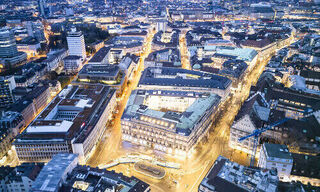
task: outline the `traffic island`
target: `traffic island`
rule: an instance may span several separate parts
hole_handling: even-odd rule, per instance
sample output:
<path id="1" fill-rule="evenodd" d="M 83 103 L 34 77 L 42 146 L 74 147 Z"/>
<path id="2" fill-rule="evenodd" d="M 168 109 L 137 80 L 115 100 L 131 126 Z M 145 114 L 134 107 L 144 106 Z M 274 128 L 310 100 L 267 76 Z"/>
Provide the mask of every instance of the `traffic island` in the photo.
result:
<path id="1" fill-rule="evenodd" d="M 149 163 L 145 162 L 138 162 L 134 164 L 134 170 L 140 173 L 153 178 L 157 179 L 161 179 L 165 176 L 165 172 L 166 173 L 164 169 Z"/>

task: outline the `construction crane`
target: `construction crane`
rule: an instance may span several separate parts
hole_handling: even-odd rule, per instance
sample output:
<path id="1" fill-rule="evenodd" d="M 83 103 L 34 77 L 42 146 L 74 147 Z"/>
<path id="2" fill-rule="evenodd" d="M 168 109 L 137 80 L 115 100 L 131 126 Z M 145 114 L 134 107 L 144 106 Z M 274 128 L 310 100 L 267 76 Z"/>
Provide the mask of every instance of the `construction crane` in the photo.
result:
<path id="1" fill-rule="evenodd" d="M 277 126 L 289 120 L 289 118 L 285 118 L 272 124 L 266 127 L 264 127 L 260 129 L 256 129 L 250 134 L 246 136 L 239 138 L 238 141 L 240 142 L 247 139 L 251 137 L 254 137 L 253 149 L 253 153 L 251 154 L 250 165 L 250 166 L 254 166 L 255 157 L 258 143 L 259 138 L 262 133 L 266 131 L 271 129 L 272 127 Z"/>
<path id="2" fill-rule="evenodd" d="M 276 122 L 275 122 L 270 125 L 266 127 L 264 127 L 260 129 L 256 129 L 250 134 L 246 136 L 239 138 L 238 141 L 241 142 L 251 137 L 254 137 L 253 152 L 251 155 L 250 164 L 250 166 L 254 166 L 255 157 L 258 144 L 258 141 L 261 134 L 266 131 L 271 129 L 272 127 L 280 125 L 284 123 L 289 120 L 291 119 L 289 118 L 284 118 L 280 120 Z M 307 108 L 303 113 L 305 117 L 312 112 L 312 109 Z"/>

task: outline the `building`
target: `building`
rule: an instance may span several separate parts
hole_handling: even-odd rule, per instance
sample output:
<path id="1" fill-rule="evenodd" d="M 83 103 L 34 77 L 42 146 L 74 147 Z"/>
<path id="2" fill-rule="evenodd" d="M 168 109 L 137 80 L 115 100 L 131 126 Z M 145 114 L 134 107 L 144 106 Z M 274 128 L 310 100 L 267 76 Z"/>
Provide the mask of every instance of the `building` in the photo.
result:
<path id="1" fill-rule="evenodd" d="M 109 65 L 111 64 L 100 65 L 86 64 L 81 70 L 78 75 L 78 80 L 81 82 L 100 83 L 110 85 L 120 85 L 123 80 L 123 74 L 122 74 L 118 65 Z"/>
<path id="2" fill-rule="evenodd" d="M 17 49 L 15 37 L 13 31 L 8 28 L 1 28 L 0 33 L 1 42 L 0 53 L 0 57 L 13 57 L 17 55 L 18 51 Z"/>
<path id="3" fill-rule="evenodd" d="M 292 153 L 293 163 L 293 165 L 290 177 L 290 181 L 299 181 L 305 185 L 309 184 L 313 186 L 320 187 L 320 167 L 319 163 L 320 159 L 320 156 L 309 155 L 294 153 Z"/>
<path id="4" fill-rule="evenodd" d="M 96 53 L 98 51 L 105 46 L 104 41 L 97 41 L 89 45 Z"/>
<path id="5" fill-rule="evenodd" d="M 288 152 L 289 151 L 286 145 L 272 144 L 268 143 L 264 143 L 261 150 L 258 165 L 259 167 L 264 168 L 270 169 L 275 168 L 278 170 L 278 175 L 281 181 L 286 182 L 295 182 L 299 181 L 305 185 L 320 186 L 320 167 L 317 162 L 320 160 L 319 156 L 308 155 Z"/>
<path id="6" fill-rule="evenodd" d="M 104 47 L 102 48 L 96 53 L 94 55 L 88 62 L 88 64 L 93 64 L 98 65 L 109 64 L 109 62 L 110 48 L 108 47 Z"/>
<path id="7" fill-rule="evenodd" d="M 125 176 L 121 173 L 116 173 L 113 171 L 109 171 L 91 167 L 78 165 L 78 158 L 76 154 L 61 153 L 54 156 L 50 162 L 44 166 L 38 175 L 36 179 L 32 184 L 31 191 L 36 192 L 46 192 L 69 191 L 101 191 L 110 192 L 114 191 L 123 192 L 149 192 L 150 188 L 148 184 L 134 177 L 129 177 Z"/>
<path id="8" fill-rule="evenodd" d="M 48 86 L 38 86 L 31 90 L 26 97 L 26 99 L 28 99 L 32 101 L 34 106 L 34 108 L 36 112 L 36 114 L 39 114 L 47 105 L 51 100 L 50 98 L 51 98 L 50 90 Z"/>
<path id="9" fill-rule="evenodd" d="M 224 100 L 229 94 L 232 82 L 231 80 L 225 77 L 220 76 L 209 73 L 206 73 L 198 71 L 194 71 L 178 68 L 170 68 L 166 67 L 158 68 L 154 67 L 150 67 L 144 70 L 139 82 L 138 87 L 142 89 L 157 90 L 172 90 L 185 91 L 206 92 L 210 92 L 218 95 Z"/>
<path id="10" fill-rule="evenodd" d="M 261 59 L 265 59 L 271 55 L 271 54 L 275 53 L 277 48 L 277 44 L 276 41 L 272 41 L 267 38 L 262 39 L 252 40 L 248 39 L 241 43 L 242 47 L 247 48 L 251 48 L 256 50 L 260 55 Z"/>
<path id="11" fill-rule="evenodd" d="M 135 72 L 138 66 L 138 63 L 140 58 L 138 56 L 129 54 L 126 54 L 122 59 L 118 65 L 121 71 L 123 71 L 129 81 L 133 79 Z"/>
<path id="12" fill-rule="evenodd" d="M 160 31 L 155 34 L 152 43 L 152 50 L 159 50 L 167 48 L 178 48 L 179 44 L 179 32 L 178 30 L 174 30 L 172 31 Z"/>
<path id="13" fill-rule="evenodd" d="M 47 71 L 53 71 L 63 66 L 63 59 L 68 56 L 68 51 L 65 49 L 58 49 L 60 50 L 55 50 L 51 51 L 47 54 L 47 58 L 46 59 L 42 61 L 42 64 L 46 65 Z"/>
<path id="14" fill-rule="evenodd" d="M 6 27 L 4 27 L 0 29 L 0 57 L 1 71 L 6 69 L 10 67 L 13 67 L 18 64 L 21 63 L 26 60 L 27 56 L 27 54 L 23 52 L 18 52 L 16 41 L 13 31 Z"/>
<path id="15" fill-rule="evenodd" d="M 164 49 L 157 51 L 155 51 L 149 54 L 149 56 L 145 59 L 144 64 L 144 68 L 151 67 L 181 67 L 181 56 L 179 50 L 180 49 L 172 49 L 166 48 L 168 49 Z"/>
<path id="16" fill-rule="evenodd" d="M 276 15 L 276 11 L 272 8 L 270 4 L 265 4 L 261 2 L 262 3 L 251 4 L 248 10 L 249 11 L 249 15 L 253 18 L 258 19 L 275 19 L 277 14 Z"/>
<path id="17" fill-rule="evenodd" d="M 256 85 L 252 87 L 248 98 L 244 103 L 238 113 L 230 129 L 230 134 L 229 147 L 251 154 L 253 153 L 254 137 L 251 137 L 239 143 L 240 138 L 250 134 L 255 130 L 267 126 L 284 119 L 289 118 L 287 121 L 282 124 L 275 126 L 260 135 L 260 144 L 267 140 L 270 142 L 289 145 L 296 148 L 301 152 L 309 152 L 314 153 L 320 151 L 319 146 L 320 131 L 316 128 L 320 125 L 317 119 L 317 114 L 320 110 L 319 106 L 320 100 L 319 96 L 287 88 L 276 82 L 272 75 L 264 73 Z M 258 145 L 258 152 L 260 148 Z"/>
<path id="18" fill-rule="evenodd" d="M 135 144 L 140 145 L 170 154 L 181 155 L 189 155 L 197 142 L 207 133 L 221 99 L 221 97 L 215 94 L 208 92 L 176 91 L 162 90 L 159 89 L 148 90 L 139 89 L 133 91 L 129 99 L 121 119 L 122 140 Z"/>
<path id="19" fill-rule="evenodd" d="M 0 118 L 0 159 L 2 159 L 8 152 L 11 149 L 13 140 L 19 133 L 25 125 L 24 120 L 21 114 L 16 112 L 6 111 L 5 113 L 4 111 Z"/>
<path id="20" fill-rule="evenodd" d="M 122 50 L 125 52 L 122 54 L 128 54 L 126 53 L 134 54 L 138 55 L 142 53 L 143 50 L 144 38 L 135 36 L 117 36 L 105 42 L 105 46 L 120 50 Z"/>
<path id="21" fill-rule="evenodd" d="M 116 104 L 116 97 L 115 90 L 109 87 L 95 84 L 91 85 L 79 85 L 69 86 L 61 91 L 53 100 L 37 117 L 26 129 L 24 132 L 17 137 L 14 144 L 20 162 L 48 162 L 56 153 L 74 153 L 79 155 L 79 160 L 82 164 L 89 158 L 97 143 L 101 138 L 106 127 L 106 124 L 110 118 Z"/>
<path id="22" fill-rule="evenodd" d="M 159 20 L 157 20 L 156 23 L 156 30 L 159 31 L 166 31 L 167 29 L 167 20 L 163 19 Z"/>
<path id="23" fill-rule="evenodd" d="M 79 72 L 81 70 L 82 66 L 82 58 L 79 56 L 74 55 L 70 55 L 66 57 L 63 60 L 64 65 L 64 69 L 67 74 L 75 74 Z"/>
<path id="24" fill-rule="evenodd" d="M 54 156 L 53 157 L 48 164 L 47 164 L 43 167 L 35 181 L 33 183 L 31 189 L 34 192 L 54 192 L 58 191 L 67 177 L 77 165 L 78 163 L 78 155 L 74 154 L 62 153 L 63 154 L 58 154 Z"/>
<path id="25" fill-rule="evenodd" d="M 117 173 L 113 171 L 104 170 L 85 166 L 78 166 L 73 169 L 73 170 L 68 176 L 66 180 L 63 184 L 60 190 L 63 191 L 90 191 L 88 190 L 97 191 L 103 191 L 107 192 L 112 191 L 125 192 L 127 191 L 132 192 L 136 191 L 137 192 L 149 192 L 150 188 L 148 184 L 134 177 L 129 177 L 125 176 L 121 173 Z"/>
<path id="26" fill-rule="evenodd" d="M 39 50 L 41 50 L 41 46 L 39 41 L 35 38 L 31 37 L 27 37 L 23 39 L 22 40 L 17 42 L 17 47 L 18 51 L 25 52 L 30 57 L 35 56 L 37 55 Z"/>
<path id="27" fill-rule="evenodd" d="M 76 31 L 76 28 L 72 28 L 71 30 L 72 31 L 68 33 L 67 38 L 68 47 L 69 51 L 69 55 L 74 55 L 82 57 L 83 62 L 86 58 L 86 50 L 85 45 L 84 36 L 81 31 Z"/>
<path id="28" fill-rule="evenodd" d="M 204 46 L 203 50 L 202 48 L 201 48 L 197 50 L 197 53 L 198 57 L 203 58 L 211 58 L 213 62 L 211 66 L 215 68 L 222 69 L 225 62 L 229 60 L 241 60 L 247 63 L 248 67 L 248 71 L 250 71 L 253 69 L 257 62 L 258 54 L 254 49 L 248 48 L 227 47 L 221 46 L 222 47 L 214 46 Z"/>
<path id="29" fill-rule="evenodd" d="M 47 12 L 46 8 L 47 10 L 46 0 L 38 0 L 38 8 L 40 15 L 41 16 L 45 18 L 47 17 L 47 13 L 46 10 Z"/>
<path id="30" fill-rule="evenodd" d="M 200 192 L 223 192 L 227 191 L 248 192 L 254 191 L 267 192 L 277 192 L 278 180 L 277 173 L 275 169 L 271 170 L 262 169 L 253 167 L 246 167 L 231 161 L 225 157 L 219 156 L 205 177 L 200 184 L 198 190 Z"/>
<path id="31" fill-rule="evenodd" d="M 8 107 L 9 106 L 13 103 L 14 103 L 15 99 L 12 93 L 13 89 L 15 89 L 16 85 L 15 81 L 14 76 L 10 76 L 12 77 L 0 77 L 0 92 L 1 96 L 0 101 L 0 108 Z"/>
<path id="32" fill-rule="evenodd" d="M 6 183 L 8 174 L 12 172 L 14 169 L 13 167 L 5 166 L 1 166 L 0 169 L 0 191 L 7 191 Z"/>
<path id="33" fill-rule="evenodd" d="M 293 165 L 293 159 L 286 145 L 273 144 L 269 143 L 264 143 L 260 151 L 260 155 L 258 163 L 258 166 L 262 168 L 269 169 L 277 169 L 279 179 L 282 181 L 289 181 L 289 179 Z"/>
<path id="34" fill-rule="evenodd" d="M 31 191 L 31 187 L 36 178 L 43 167 L 43 164 L 28 163 L 24 163 L 7 172 L 7 174 L 3 177 L 2 177 L 0 182 L 4 182 L 4 186 L 2 191 L 11 192 L 24 192 Z M 0 172 L 4 171 L 5 173 L 7 168 L 8 167 L 0 167 Z"/>
<path id="35" fill-rule="evenodd" d="M 29 125 L 36 116 L 36 110 L 32 100 L 28 99 L 20 99 L 16 104 L 12 106 L 9 110 L 12 111 L 16 112 L 21 113 L 25 122 L 25 125 Z"/>
<path id="36" fill-rule="evenodd" d="M 219 74 L 220 74 L 234 80 L 237 80 L 244 76 L 245 73 L 248 67 L 248 66 L 244 61 L 240 60 L 228 60 L 223 63 L 222 68 L 223 69 L 219 70 Z"/>
<path id="37" fill-rule="evenodd" d="M 19 99 L 7 110 L 20 113 L 22 115 L 25 122 L 25 125 L 29 125 L 29 124 L 36 116 L 39 113 L 44 109 L 51 100 L 51 89 L 56 90 L 56 88 L 51 88 L 50 84 L 44 84 L 46 85 L 41 85 L 30 88 L 24 88 L 20 87 L 18 92 L 16 87 L 15 92 L 15 97 Z"/>

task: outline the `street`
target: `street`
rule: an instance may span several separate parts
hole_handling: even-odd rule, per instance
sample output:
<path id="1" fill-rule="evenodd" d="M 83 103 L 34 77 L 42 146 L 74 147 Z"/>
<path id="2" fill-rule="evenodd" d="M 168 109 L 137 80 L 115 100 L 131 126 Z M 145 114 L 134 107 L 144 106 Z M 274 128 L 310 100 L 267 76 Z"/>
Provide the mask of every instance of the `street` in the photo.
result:
<path id="1" fill-rule="evenodd" d="M 208 136 L 204 139 L 195 147 L 195 151 L 191 157 L 186 159 L 181 159 L 152 151 L 151 150 L 121 142 L 121 132 L 120 119 L 132 90 L 134 90 L 138 84 L 143 66 L 144 59 L 148 56 L 151 51 L 151 45 L 153 34 L 148 36 L 145 48 L 145 52 L 141 56 L 140 65 L 139 65 L 134 78 L 119 102 L 119 111 L 115 116 L 113 126 L 107 128 L 105 139 L 100 142 L 92 156 L 86 164 L 95 167 L 101 164 L 106 164 L 122 156 L 132 153 L 136 153 L 143 154 L 181 164 L 181 169 L 175 169 L 165 168 L 166 174 L 164 178 L 160 180 L 154 179 L 141 174 L 134 171 L 133 164 L 121 164 L 108 169 L 118 172 L 122 172 L 126 175 L 130 176 L 134 176 L 150 184 L 152 191 L 189 191 L 191 192 L 196 191 L 201 181 L 209 170 L 218 156 L 222 155 L 234 161 L 244 165 L 249 165 L 249 155 L 229 148 L 228 144 L 229 136 L 229 129 L 243 102 L 248 96 L 251 85 L 256 83 L 264 68 L 268 61 L 258 62 L 255 68 L 250 72 L 246 74 L 244 82 L 240 82 L 242 86 L 237 91 L 237 93 L 229 97 L 221 106 L 215 120 L 209 130 Z M 189 66 L 183 62 L 183 68 L 189 68 Z M 180 42 L 185 43 L 185 39 L 181 37 Z"/>

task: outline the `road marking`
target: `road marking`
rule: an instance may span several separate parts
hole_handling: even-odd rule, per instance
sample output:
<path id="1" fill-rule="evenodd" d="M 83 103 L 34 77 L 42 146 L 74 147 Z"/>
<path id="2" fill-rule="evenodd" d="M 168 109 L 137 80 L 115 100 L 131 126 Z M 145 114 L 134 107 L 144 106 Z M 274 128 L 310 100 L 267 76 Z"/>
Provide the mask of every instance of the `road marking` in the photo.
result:
<path id="1" fill-rule="evenodd" d="M 194 187 L 197 183 L 198 181 L 202 176 L 202 175 L 206 169 L 206 167 L 205 167 L 197 179 L 196 182 L 195 181 L 191 189 L 190 188 L 190 192 L 192 192 L 192 191 Z M 209 159 L 208 166 L 210 161 Z"/>

